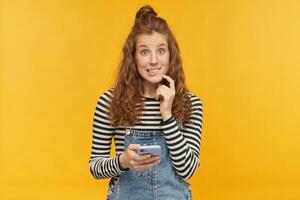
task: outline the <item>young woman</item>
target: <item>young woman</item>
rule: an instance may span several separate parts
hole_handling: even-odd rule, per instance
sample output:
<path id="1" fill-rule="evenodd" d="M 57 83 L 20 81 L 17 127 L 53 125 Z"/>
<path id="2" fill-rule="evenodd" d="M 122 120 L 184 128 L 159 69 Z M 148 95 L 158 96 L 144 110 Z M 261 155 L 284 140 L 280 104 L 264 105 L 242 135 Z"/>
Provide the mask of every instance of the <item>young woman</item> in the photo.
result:
<path id="1" fill-rule="evenodd" d="M 199 98 L 187 90 L 178 45 L 166 21 L 158 16 L 151 6 L 143 6 L 136 14 L 135 22 L 123 47 L 123 57 L 119 69 L 114 88 L 110 89 L 102 94 L 99 98 L 94 116 L 92 150 L 89 163 L 91 172 L 96 179 L 111 178 L 107 199 L 130 200 L 146 200 L 150 199 L 173 200 L 191 199 L 190 185 L 185 181 L 193 175 L 200 163 L 200 146 L 202 123 L 202 104 Z M 140 154 L 136 151 L 141 147 L 146 145 L 158 145 L 162 148 L 160 155 Z M 116 153 L 115 157 L 110 156 L 112 138 L 114 138 Z"/>

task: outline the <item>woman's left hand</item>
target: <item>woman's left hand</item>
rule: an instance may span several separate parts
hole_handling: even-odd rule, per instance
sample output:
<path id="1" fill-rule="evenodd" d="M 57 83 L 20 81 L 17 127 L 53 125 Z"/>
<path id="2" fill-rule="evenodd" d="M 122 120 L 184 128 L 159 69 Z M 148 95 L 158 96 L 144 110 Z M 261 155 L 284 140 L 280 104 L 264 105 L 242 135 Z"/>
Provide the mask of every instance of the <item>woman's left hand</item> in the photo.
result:
<path id="1" fill-rule="evenodd" d="M 163 75 L 162 77 L 166 79 L 169 83 L 170 87 L 160 84 L 156 91 L 157 99 L 160 98 L 160 110 L 163 121 L 165 121 L 171 117 L 172 115 L 172 105 L 175 95 L 175 87 L 174 80 L 169 77 L 170 76 Z"/>

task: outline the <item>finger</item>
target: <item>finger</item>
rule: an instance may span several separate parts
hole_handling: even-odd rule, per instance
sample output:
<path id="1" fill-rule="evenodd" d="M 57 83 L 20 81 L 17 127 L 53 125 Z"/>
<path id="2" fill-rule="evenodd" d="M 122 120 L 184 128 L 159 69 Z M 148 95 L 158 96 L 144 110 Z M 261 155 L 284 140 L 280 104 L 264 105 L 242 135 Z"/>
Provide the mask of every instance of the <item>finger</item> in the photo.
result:
<path id="1" fill-rule="evenodd" d="M 161 90 L 157 90 L 156 92 L 157 98 L 156 100 L 161 99 L 159 100 L 163 100 L 164 97 Z"/>
<path id="2" fill-rule="evenodd" d="M 160 96 L 157 94 L 156 95 L 155 99 L 158 100 Z M 163 85 L 159 83 L 157 89 L 161 87 Z"/>
<path id="3" fill-rule="evenodd" d="M 167 91 L 171 91 L 171 88 L 170 88 L 165 85 L 160 86 L 158 89 L 162 89 Z"/>
<path id="4" fill-rule="evenodd" d="M 135 167 L 135 170 L 140 171 L 140 170 L 144 170 L 144 169 L 152 167 L 156 165 L 161 161 L 159 160 L 158 160 L 154 162 L 149 164 L 145 164 L 139 165 Z"/>
<path id="5" fill-rule="evenodd" d="M 138 144 L 130 144 L 127 148 L 127 153 L 130 158 L 131 159 L 135 161 L 137 161 L 141 159 L 144 157 L 144 158 L 148 158 L 152 155 L 148 156 L 150 155 L 143 155 L 142 158 L 140 158 L 140 155 L 135 152 L 139 149 L 140 145 Z"/>
<path id="6" fill-rule="evenodd" d="M 138 144 L 131 144 L 126 148 L 129 150 L 135 151 L 139 149 L 140 145 Z"/>
<path id="7" fill-rule="evenodd" d="M 168 86 L 163 85 L 158 88 L 156 90 L 157 93 L 170 93 L 171 92 L 170 88 L 166 87 Z"/>
<path id="8" fill-rule="evenodd" d="M 170 84 L 170 87 L 172 91 L 175 91 L 175 84 L 173 79 L 166 75 L 162 75 L 162 77 L 166 79 Z"/>
<path id="9" fill-rule="evenodd" d="M 139 154 L 135 154 L 137 155 L 133 158 L 138 162 L 144 162 L 150 158 L 153 156 L 150 154 L 145 154 L 141 155 Z"/>
<path id="10" fill-rule="evenodd" d="M 159 160 L 160 160 L 160 156 L 151 156 L 151 157 L 138 161 L 138 164 L 141 165 L 146 164 L 150 164 Z"/>
<path id="11" fill-rule="evenodd" d="M 161 86 L 161 87 L 157 89 L 157 94 L 158 96 L 162 96 L 164 98 L 170 98 L 172 96 L 172 92 L 169 90 L 171 89 L 166 86 Z"/>
<path id="12" fill-rule="evenodd" d="M 128 153 L 130 158 L 131 159 L 137 162 L 142 161 L 148 159 L 152 156 L 151 154 L 147 154 L 141 155 L 137 153 L 135 152 L 137 151 L 133 151 L 131 149 Z"/>

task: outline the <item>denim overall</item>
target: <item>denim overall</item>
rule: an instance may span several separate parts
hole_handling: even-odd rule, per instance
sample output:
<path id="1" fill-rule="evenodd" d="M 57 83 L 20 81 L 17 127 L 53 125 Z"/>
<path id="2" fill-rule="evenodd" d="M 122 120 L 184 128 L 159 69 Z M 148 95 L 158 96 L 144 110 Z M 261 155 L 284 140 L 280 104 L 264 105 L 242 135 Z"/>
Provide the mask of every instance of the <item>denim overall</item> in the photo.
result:
<path id="1" fill-rule="evenodd" d="M 129 169 L 120 175 L 120 177 L 114 185 L 110 184 L 108 193 L 107 200 L 191 200 L 191 192 L 189 183 L 186 182 L 177 176 L 173 167 L 165 140 L 164 135 L 162 131 L 143 131 L 131 129 L 132 130 L 127 129 L 125 136 L 125 144 L 124 148 L 126 149 L 128 145 L 133 143 L 143 145 L 161 145 L 161 150 L 160 163 L 153 167 L 138 171 Z"/>

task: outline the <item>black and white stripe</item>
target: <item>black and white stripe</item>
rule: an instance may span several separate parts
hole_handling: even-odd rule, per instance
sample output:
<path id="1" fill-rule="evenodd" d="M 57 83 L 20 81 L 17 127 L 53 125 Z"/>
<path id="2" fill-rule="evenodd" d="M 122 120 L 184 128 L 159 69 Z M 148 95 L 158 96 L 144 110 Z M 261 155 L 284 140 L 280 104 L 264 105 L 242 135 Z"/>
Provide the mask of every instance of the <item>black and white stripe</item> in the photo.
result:
<path id="1" fill-rule="evenodd" d="M 192 104 L 191 122 L 183 124 L 183 127 L 172 117 L 163 123 L 160 113 L 160 101 L 153 98 L 144 98 L 145 105 L 141 116 L 139 116 L 140 122 L 131 127 L 137 130 L 146 130 L 163 131 L 165 135 L 166 140 L 173 166 L 179 176 L 183 179 L 189 179 L 196 170 L 200 163 L 200 151 L 202 122 L 202 102 L 198 97 L 191 93 L 189 93 Z M 92 148 L 89 162 L 91 174 L 97 179 L 108 178 L 118 178 L 123 171 L 120 168 L 118 160 L 120 155 L 124 150 L 124 139 L 125 127 L 113 127 L 106 113 L 109 109 L 112 96 L 112 90 L 108 90 L 99 97 L 94 115 L 93 128 Z M 111 143 L 114 136 L 116 156 L 110 158 Z"/>

